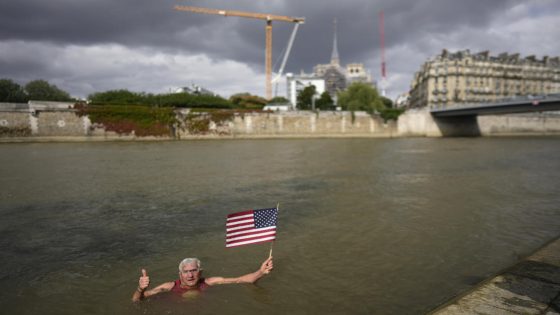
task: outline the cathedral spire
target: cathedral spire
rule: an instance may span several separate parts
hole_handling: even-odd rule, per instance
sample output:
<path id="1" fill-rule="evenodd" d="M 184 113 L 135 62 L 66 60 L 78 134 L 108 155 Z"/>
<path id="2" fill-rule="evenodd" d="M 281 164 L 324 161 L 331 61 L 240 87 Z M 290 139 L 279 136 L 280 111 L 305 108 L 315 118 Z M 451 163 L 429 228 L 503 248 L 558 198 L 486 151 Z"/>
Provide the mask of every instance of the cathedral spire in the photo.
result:
<path id="1" fill-rule="evenodd" d="M 334 22 L 334 33 L 333 48 L 331 58 L 331 65 L 334 65 L 339 66 L 340 64 L 339 56 L 338 52 L 337 41 L 337 22 L 335 17 Z"/>

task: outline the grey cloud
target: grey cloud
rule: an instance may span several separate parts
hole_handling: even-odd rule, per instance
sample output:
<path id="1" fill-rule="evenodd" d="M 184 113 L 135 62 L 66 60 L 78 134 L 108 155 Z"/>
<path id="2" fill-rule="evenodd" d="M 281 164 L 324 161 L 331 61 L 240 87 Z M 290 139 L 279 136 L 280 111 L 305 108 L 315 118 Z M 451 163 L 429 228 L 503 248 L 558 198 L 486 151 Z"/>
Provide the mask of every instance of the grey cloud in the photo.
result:
<path id="1" fill-rule="evenodd" d="M 220 57 L 233 58 L 240 61 L 261 64 L 258 60 L 264 48 L 264 22 L 228 17 L 211 16 L 171 10 L 175 4 L 181 4 L 258 12 L 270 12 L 282 15 L 305 16 L 307 20 L 298 37 L 298 44 L 294 49 L 294 68 L 309 68 L 309 62 L 318 62 L 316 53 L 319 48 L 328 57 L 331 48 L 332 34 L 332 19 L 336 17 L 339 21 L 340 45 L 341 55 L 351 59 L 361 51 L 378 48 L 377 12 L 383 8 L 386 13 L 387 46 L 403 41 L 428 36 L 433 33 L 446 32 L 464 24 L 482 27 L 506 6 L 515 2 L 506 0 L 488 1 L 458 1 L 436 0 L 410 1 L 336 1 L 332 0 L 310 1 L 291 1 L 259 2 L 256 6 L 250 1 L 220 1 L 190 2 L 166 1 L 103 0 L 97 1 L 22 0 L 6 2 L 0 6 L 0 39 L 12 39 L 54 42 L 60 44 L 94 44 L 112 42 L 132 46 L 159 46 L 162 50 L 185 49 L 192 52 L 204 52 Z M 292 26 L 274 23 L 275 53 L 279 54 L 288 38 Z M 204 30 L 185 39 L 177 35 L 187 29 Z M 208 30 L 222 30 L 225 25 L 231 27 L 220 34 Z"/>
<path id="2" fill-rule="evenodd" d="M 384 9 L 388 69 L 402 77 L 411 76 L 419 67 L 418 60 L 424 60 L 445 48 L 498 49 L 495 45 L 506 41 L 486 32 L 492 26 L 497 33 L 509 31 L 496 28 L 495 23 L 511 8 L 524 5 L 533 9 L 523 14 L 536 18 L 560 12 L 560 2 L 549 0 L 526 2 L 519 0 L 468 1 L 432 0 L 346 0 L 323 0 L 305 1 L 293 0 L 241 1 L 211 0 L 202 1 L 102 0 L 68 1 L 64 0 L 21 0 L 0 2 L 0 43 L 26 42 L 47 44 L 68 47 L 73 45 L 90 46 L 117 44 L 133 49 L 147 49 L 172 55 L 187 55 L 203 54 L 215 60 L 231 60 L 245 64 L 260 74 L 264 70 L 264 21 L 181 12 L 173 10 L 174 5 L 188 5 L 223 9 L 306 17 L 306 23 L 300 27 L 286 70 L 291 72 L 310 71 L 315 64 L 329 62 L 332 47 L 333 17 L 338 19 L 339 54 L 342 62 L 364 62 L 378 77 L 380 57 L 378 11 Z M 17 58 L 7 52 L 0 51 L 0 77 L 29 77 L 31 73 L 65 77 L 59 68 L 48 65 L 49 59 L 43 54 L 27 55 Z M 273 24 L 273 61 L 278 60 L 292 30 L 292 24 L 278 22 Z M 389 53 L 398 50 L 403 46 L 408 47 L 409 57 L 393 56 Z M 399 88 L 405 89 L 409 82 L 400 84 Z M 513 43 L 506 49 L 515 49 L 517 44 Z"/>

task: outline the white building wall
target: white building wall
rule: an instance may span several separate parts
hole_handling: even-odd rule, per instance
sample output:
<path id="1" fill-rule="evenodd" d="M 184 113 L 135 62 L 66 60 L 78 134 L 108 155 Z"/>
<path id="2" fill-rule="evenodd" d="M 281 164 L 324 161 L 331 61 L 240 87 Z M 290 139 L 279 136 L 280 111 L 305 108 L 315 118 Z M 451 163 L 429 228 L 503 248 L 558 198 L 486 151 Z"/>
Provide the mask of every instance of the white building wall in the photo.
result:
<path id="1" fill-rule="evenodd" d="M 308 86 L 315 85 L 317 94 L 319 95 L 326 91 L 325 79 L 319 78 L 307 77 L 299 76 L 295 76 L 289 72 L 286 77 L 287 79 L 287 97 L 295 110 L 297 103 L 297 96 L 299 92 Z"/>

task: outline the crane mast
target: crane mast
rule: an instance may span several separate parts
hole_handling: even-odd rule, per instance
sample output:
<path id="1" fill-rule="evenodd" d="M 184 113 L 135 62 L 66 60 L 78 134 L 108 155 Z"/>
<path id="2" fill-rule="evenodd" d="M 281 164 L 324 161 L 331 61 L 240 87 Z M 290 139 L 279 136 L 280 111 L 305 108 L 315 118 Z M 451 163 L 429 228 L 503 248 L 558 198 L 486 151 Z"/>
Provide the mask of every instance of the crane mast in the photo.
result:
<path id="1" fill-rule="evenodd" d="M 305 18 L 276 15 L 269 14 L 255 13 L 232 10 L 222 10 L 188 6 L 180 6 L 178 5 L 173 8 L 179 11 L 185 11 L 204 14 L 227 16 L 231 16 L 264 20 L 266 21 L 265 34 L 266 38 L 265 43 L 265 69 L 266 99 L 272 99 L 272 81 L 271 83 L 272 75 L 272 21 L 276 21 L 296 23 L 300 24 L 304 23 Z"/>

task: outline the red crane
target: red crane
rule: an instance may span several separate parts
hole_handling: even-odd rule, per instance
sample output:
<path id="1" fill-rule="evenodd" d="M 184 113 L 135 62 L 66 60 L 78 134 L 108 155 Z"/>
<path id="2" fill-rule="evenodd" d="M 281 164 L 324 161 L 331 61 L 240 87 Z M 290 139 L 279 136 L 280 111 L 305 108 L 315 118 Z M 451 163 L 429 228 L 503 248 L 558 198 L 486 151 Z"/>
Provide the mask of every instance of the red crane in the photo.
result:
<path id="1" fill-rule="evenodd" d="M 386 80 L 386 73 L 385 52 L 385 46 L 384 39 L 385 41 L 384 30 L 384 13 L 382 9 L 379 13 L 379 23 L 381 51 L 381 77 L 382 75 L 381 84 L 381 92 L 382 96 L 385 96 Z"/>

